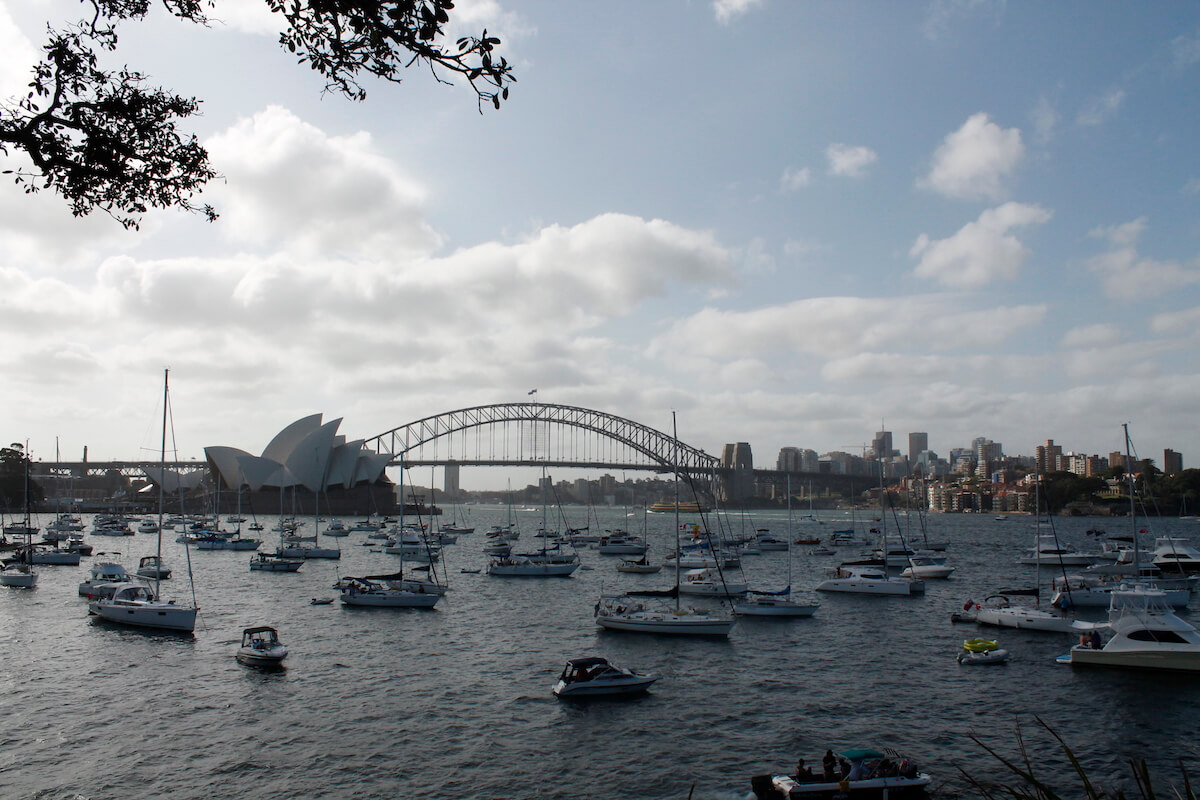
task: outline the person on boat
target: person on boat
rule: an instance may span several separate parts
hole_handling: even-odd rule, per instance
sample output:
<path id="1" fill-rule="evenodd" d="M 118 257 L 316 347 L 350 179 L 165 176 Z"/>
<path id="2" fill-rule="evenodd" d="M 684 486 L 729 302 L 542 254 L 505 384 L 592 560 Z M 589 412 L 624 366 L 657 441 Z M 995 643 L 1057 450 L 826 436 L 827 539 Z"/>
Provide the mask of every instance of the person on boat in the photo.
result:
<path id="1" fill-rule="evenodd" d="M 839 757 L 838 762 L 839 763 L 840 775 L 843 780 L 847 780 L 852 769 L 849 761 L 843 757 Z"/>
<path id="2" fill-rule="evenodd" d="M 795 779 L 798 782 L 811 782 L 815 780 L 815 777 L 811 769 L 806 766 L 804 760 L 801 758 L 798 762 L 796 770 Z"/>
<path id="3" fill-rule="evenodd" d="M 823 776 L 826 781 L 832 781 L 836 780 L 837 761 L 831 750 L 827 749 L 826 753 L 822 760 Z"/>
<path id="4" fill-rule="evenodd" d="M 1090 633 L 1089 641 L 1091 648 L 1099 650 L 1103 647 L 1100 635 L 1095 629 Z"/>

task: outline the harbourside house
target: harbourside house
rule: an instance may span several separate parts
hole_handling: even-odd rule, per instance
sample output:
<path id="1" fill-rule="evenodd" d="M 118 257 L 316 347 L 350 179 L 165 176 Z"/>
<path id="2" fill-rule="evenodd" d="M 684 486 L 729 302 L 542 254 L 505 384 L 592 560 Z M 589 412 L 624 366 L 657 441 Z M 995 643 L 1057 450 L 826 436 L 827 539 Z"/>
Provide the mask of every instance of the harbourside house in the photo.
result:
<path id="1" fill-rule="evenodd" d="M 364 439 L 348 441 L 337 432 L 342 420 L 323 422 L 321 413 L 296 420 L 277 433 L 258 456 L 237 448 L 225 446 L 205 447 L 205 453 L 212 475 L 220 490 L 219 506 L 222 513 L 236 510 L 240 502 L 242 510 L 260 513 L 310 514 L 318 510 L 323 514 L 391 514 L 396 508 L 395 488 L 384 472 L 393 454 L 374 452 L 364 447 Z"/>

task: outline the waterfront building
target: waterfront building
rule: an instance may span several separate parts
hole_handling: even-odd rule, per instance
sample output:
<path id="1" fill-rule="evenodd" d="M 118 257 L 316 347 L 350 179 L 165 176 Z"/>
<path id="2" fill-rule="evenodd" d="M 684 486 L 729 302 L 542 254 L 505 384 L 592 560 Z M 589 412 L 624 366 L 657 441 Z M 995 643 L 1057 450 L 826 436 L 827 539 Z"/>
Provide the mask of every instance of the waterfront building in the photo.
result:
<path id="1" fill-rule="evenodd" d="M 1182 454 L 1168 448 L 1164 449 L 1163 464 L 1163 473 L 1166 475 L 1172 475 L 1183 471 Z"/>
<path id="2" fill-rule="evenodd" d="M 1040 475 L 1063 470 L 1060 461 L 1063 454 L 1062 447 L 1054 444 L 1053 439 L 1047 439 L 1044 445 L 1039 445 L 1036 449 L 1036 470 Z"/>

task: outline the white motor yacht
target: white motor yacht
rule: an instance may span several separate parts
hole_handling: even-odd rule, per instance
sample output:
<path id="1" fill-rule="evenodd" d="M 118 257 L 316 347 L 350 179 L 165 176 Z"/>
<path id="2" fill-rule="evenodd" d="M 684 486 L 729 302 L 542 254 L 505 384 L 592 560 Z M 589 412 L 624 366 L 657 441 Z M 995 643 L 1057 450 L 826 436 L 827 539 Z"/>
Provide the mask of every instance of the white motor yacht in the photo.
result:
<path id="1" fill-rule="evenodd" d="M 556 696 L 566 698 L 577 698 L 637 694 L 644 693 L 659 678 L 654 675 L 639 673 L 610 664 L 606 659 L 599 657 L 569 659 L 552 691 Z"/>
<path id="2" fill-rule="evenodd" d="M 141 557 L 136 573 L 139 576 L 151 579 L 165 580 L 171 577 L 171 570 L 159 556 L 155 555 Z"/>
<path id="3" fill-rule="evenodd" d="M 78 585 L 78 595 L 90 598 L 102 596 L 111 596 L 119 586 L 134 583 L 134 579 L 122 565 L 114 562 L 92 562 L 88 578 Z"/>
<path id="4" fill-rule="evenodd" d="M 1200 551 L 1193 547 L 1187 539 L 1176 537 L 1157 537 L 1155 541 L 1152 563 L 1167 575 L 1183 573 L 1188 574 L 1200 572 Z"/>
<path id="5" fill-rule="evenodd" d="M 11 561 L 0 567 L 0 586 L 4 586 L 20 588 L 33 588 L 37 584 L 38 575 L 31 565 L 23 561 Z"/>
<path id="6" fill-rule="evenodd" d="M 1112 632 L 1111 638 L 1098 649 L 1080 644 L 1072 648 L 1069 661 L 1072 665 L 1175 670 L 1194 672 L 1200 671 L 1200 635 L 1194 626 L 1177 616 L 1167 602 L 1164 592 L 1140 586 L 1115 588 L 1110 594 L 1109 622 L 1090 625 L 1098 630 L 1106 628 Z"/>
<path id="7" fill-rule="evenodd" d="M 1105 560 L 1105 555 L 1098 553 L 1088 553 L 1073 550 L 1060 546 L 1057 537 L 1051 534 L 1042 534 L 1037 537 L 1034 549 L 1027 551 L 1018 559 L 1019 563 L 1027 565 L 1062 566 L 1082 566 Z"/>

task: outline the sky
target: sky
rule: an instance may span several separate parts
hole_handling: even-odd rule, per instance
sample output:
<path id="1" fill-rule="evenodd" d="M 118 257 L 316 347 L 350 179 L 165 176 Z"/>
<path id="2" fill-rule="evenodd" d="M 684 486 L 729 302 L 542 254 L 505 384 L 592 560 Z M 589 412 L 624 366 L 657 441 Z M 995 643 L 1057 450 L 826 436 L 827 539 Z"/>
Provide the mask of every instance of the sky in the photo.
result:
<path id="1" fill-rule="evenodd" d="M 208 29 L 175 20 L 155 6 L 147 20 L 121 26 L 118 59 L 178 93 L 203 99 L 202 116 L 188 121 L 222 176 L 200 196 L 222 215 L 215 224 L 181 211 L 152 212 L 131 232 L 101 213 L 73 219 L 62 200 L 0 182 L 0 416 L 6 441 L 27 441 L 36 458 L 142 459 L 158 451 L 163 368 L 170 368 L 176 448 L 184 459 L 220 444 L 258 453 L 280 428 L 309 413 L 340 419 L 347 438 L 367 438 L 442 411 L 528 399 L 597 409 L 668 432 L 675 411 L 681 440 L 714 453 L 726 442 L 750 442 L 757 466 L 771 468 L 781 446 L 857 452 L 884 428 L 904 450 L 908 431 L 925 431 L 939 456 L 986 436 L 1017 456 L 1052 438 L 1067 451 L 1104 454 L 1122 449 L 1125 422 L 1139 454 L 1160 464 L 1164 447 L 1182 452 L 1185 467 L 1200 466 L 1200 4 L 1189 2 L 934 0 L 923 2 L 760 0 L 564 3 L 553 0 L 459 0 L 450 36 L 488 29 L 518 76 L 507 104 L 480 113 L 469 86 L 436 83 L 424 69 L 409 70 L 399 85 L 369 82 L 364 103 L 322 93 L 321 78 L 277 46 L 278 27 L 261 0 L 218 0 Z M 84 8 L 75 0 L 0 0 L 0 97 L 15 97 L 27 83 L 47 23 L 63 27 Z M 463 479 L 464 489 L 502 485 L 496 470 Z"/>

